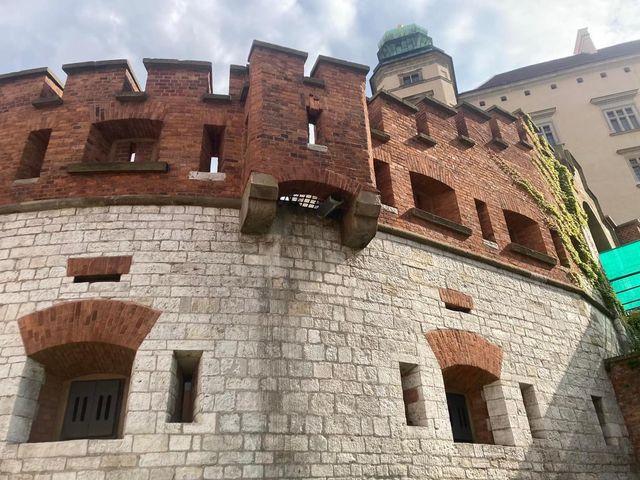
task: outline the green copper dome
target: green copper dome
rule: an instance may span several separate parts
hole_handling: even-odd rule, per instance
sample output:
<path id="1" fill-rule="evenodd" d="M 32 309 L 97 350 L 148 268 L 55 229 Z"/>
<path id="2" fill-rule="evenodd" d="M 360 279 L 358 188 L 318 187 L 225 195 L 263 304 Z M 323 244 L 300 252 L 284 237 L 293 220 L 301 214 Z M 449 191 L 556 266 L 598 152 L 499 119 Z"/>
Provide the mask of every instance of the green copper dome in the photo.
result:
<path id="1" fill-rule="evenodd" d="M 380 62 L 395 57 L 414 52 L 419 50 L 428 49 L 433 46 L 433 42 L 426 29 L 415 24 L 401 25 L 386 32 L 378 44 L 379 49 L 377 55 Z"/>

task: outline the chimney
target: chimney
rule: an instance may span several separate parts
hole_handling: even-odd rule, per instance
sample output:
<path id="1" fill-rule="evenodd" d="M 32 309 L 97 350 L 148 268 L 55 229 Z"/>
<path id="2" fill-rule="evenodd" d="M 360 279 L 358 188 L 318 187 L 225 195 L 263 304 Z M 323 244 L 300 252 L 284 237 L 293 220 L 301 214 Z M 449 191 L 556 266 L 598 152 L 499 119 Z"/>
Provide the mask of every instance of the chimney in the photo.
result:
<path id="1" fill-rule="evenodd" d="M 596 53 L 597 51 L 588 31 L 588 28 L 580 28 L 577 32 L 576 40 L 574 50 L 574 55 L 584 53 L 590 53 L 588 54 Z"/>

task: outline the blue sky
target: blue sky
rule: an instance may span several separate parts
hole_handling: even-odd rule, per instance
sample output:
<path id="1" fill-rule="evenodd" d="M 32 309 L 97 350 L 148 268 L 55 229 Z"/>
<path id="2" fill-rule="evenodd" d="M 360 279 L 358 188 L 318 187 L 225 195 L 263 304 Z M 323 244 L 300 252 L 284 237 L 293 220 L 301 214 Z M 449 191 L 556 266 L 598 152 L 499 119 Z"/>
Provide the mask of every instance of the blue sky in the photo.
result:
<path id="1" fill-rule="evenodd" d="M 245 64 L 252 39 L 269 41 L 309 52 L 308 71 L 319 53 L 375 66 L 377 43 L 384 31 L 399 24 L 417 23 L 427 28 L 434 40 L 434 44 L 453 56 L 460 91 L 473 88 L 494 74 L 529 64 L 573 54 L 576 29 L 587 26 L 597 48 L 640 38 L 640 7 L 637 0 L 406 0 L 399 1 L 355 0 L 234 0 L 113 0 L 109 1 L 79 0 L 0 0 L 0 74 L 35 67 L 48 66 L 64 80 L 60 67 L 63 63 L 118 58 L 129 58 L 140 81 L 146 77 L 141 60 L 146 57 L 208 60 L 214 62 L 214 92 L 223 93 L 227 90 L 228 64 Z"/>

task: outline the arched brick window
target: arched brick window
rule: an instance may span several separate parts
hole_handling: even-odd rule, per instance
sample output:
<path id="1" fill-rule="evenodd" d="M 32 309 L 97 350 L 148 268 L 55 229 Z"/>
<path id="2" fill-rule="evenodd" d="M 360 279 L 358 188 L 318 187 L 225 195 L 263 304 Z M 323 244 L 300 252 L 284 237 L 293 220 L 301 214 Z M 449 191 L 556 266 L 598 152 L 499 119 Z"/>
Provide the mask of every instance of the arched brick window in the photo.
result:
<path id="1" fill-rule="evenodd" d="M 157 148 L 163 121 L 147 119 L 131 118 L 129 119 L 110 120 L 92 124 L 83 155 L 83 162 L 99 162 L 103 163 L 112 162 L 153 162 L 157 160 Z"/>
<path id="2" fill-rule="evenodd" d="M 498 419 L 495 413 L 490 416 L 486 387 L 499 380 L 501 372 L 502 349 L 474 333 L 460 330 L 436 330 L 427 333 L 426 338 L 441 368 L 444 382 L 454 442 L 483 443 L 487 444 L 511 442 L 503 442 L 504 436 L 502 431 L 498 433 L 499 439 L 493 438 L 496 431 L 490 425 Z M 495 398 L 495 392 L 491 392 L 493 405 L 500 402 L 500 398 Z"/>
<path id="3" fill-rule="evenodd" d="M 430 177 L 413 172 L 410 175 L 413 195 L 416 208 L 445 219 L 449 220 L 458 224 L 462 223 L 455 190 L 444 183 Z"/>
<path id="4" fill-rule="evenodd" d="M 41 366 L 45 373 L 44 382 L 39 393 L 30 433 L 23 441 L 39 442 L 79 438 L 113 438 L 119 435 L 123 419 L 120 412 L 125 399 L 134 356 L 138 348 L 160 315 L 159 311 L 135 303 L 101 299 L 62 303 L 20 318 L 18 322 L 27 356 Z"/>
<path id="5" fill-rule="evenodd" d="M 540 227 L 534 220 L 519 213 L 508 210 L 504 210 L 504 215 L 511 242 L 520 245 L 537 252 L 546 253 L 546 249 Z"/>

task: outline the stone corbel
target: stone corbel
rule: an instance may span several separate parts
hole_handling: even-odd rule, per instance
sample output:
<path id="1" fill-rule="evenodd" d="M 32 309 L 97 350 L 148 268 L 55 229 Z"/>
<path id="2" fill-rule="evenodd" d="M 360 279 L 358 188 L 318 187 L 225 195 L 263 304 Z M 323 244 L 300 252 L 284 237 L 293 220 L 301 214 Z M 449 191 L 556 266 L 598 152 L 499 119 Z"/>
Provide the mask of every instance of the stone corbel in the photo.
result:
<path id="1" fill-rule="evenodd" d="M 246 185 L 243 193 L 240 212 L 240 228 L 242 233 L 247 234 L 263 234 L 268 232 L 276 216 L 277 203 L 278 197 L 278 184 L 275 178 L 270 175 L 256 172 L 252 172 Z"/>
<path id="2" fill-rule="evenodd" d="M 380 196 L 377 193 L 369 191 L 361 191 L 354 199 L 345 214 L 342 221 L 342 243 L 349 247 L 359 249 L 366 247 L 376 234 L 381 206 Z"/>

